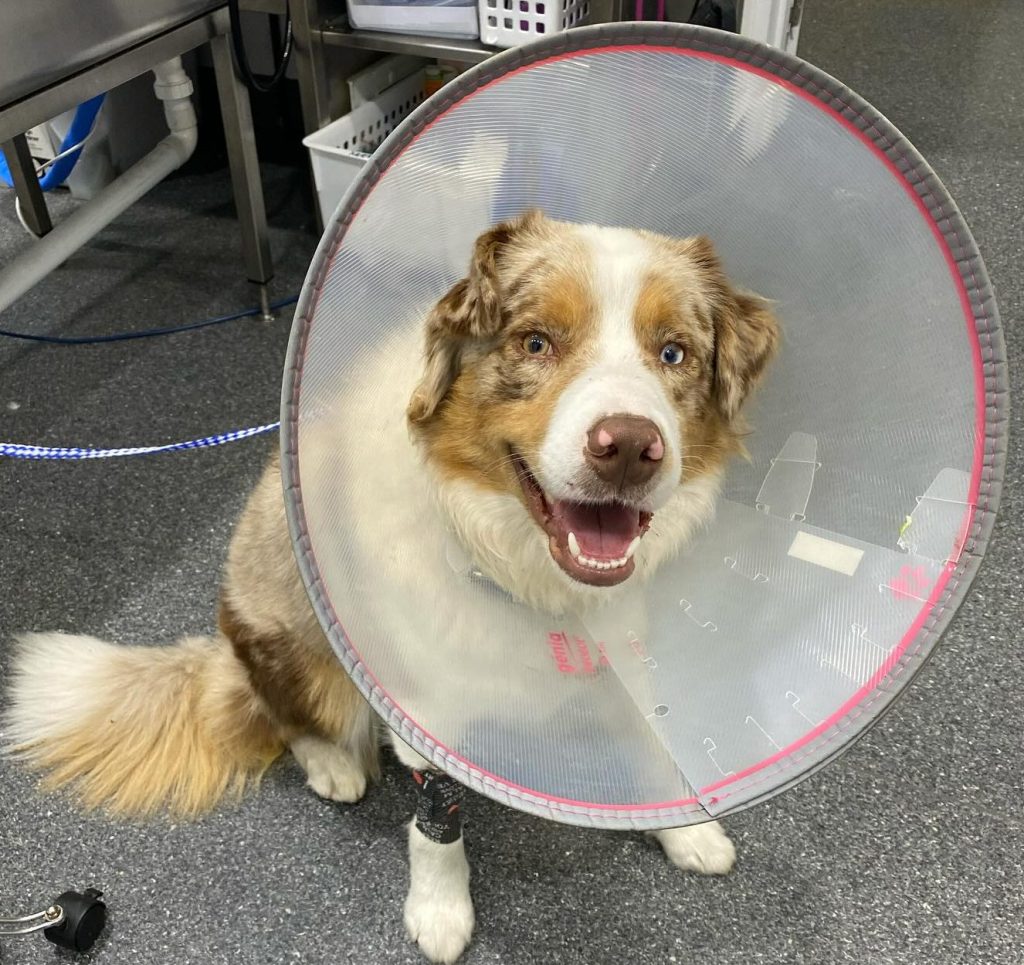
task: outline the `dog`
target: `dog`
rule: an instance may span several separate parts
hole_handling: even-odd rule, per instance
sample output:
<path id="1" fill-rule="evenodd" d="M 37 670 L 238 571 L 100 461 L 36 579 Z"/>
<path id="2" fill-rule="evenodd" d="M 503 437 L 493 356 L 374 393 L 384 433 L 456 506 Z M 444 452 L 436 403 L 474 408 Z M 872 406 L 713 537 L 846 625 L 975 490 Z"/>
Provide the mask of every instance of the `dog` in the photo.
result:
<path id="1" fill-rule="evenodd" d="M 779 347 L 780 327 L 767 300 L 732 287 L 708 238 L 674 239 L 639 230 L 562 223 L 533 210 L 486 230 L 475 242 L 469 270 L 416 324 L 391 336 L 340 391 L 342 419 L 311 450 L 350 458 L 362 473 L 342 508 L 353 552 L 372 560 L 385 547 L 405 540 L 433 553 L 449 531 L 488 578 L 527 606 L 555 614 L 604 605 L 685 548 L 688 538 L 709 520 L 728 458 L 743 452 L 743 406 Z M 36 633 L 19 638 L 6 721 L 18 753 L 54 785 L 75 784 L 84 804 L 127 814 L 198 814 L 256 781 L 278 754 L 290 749 L 317 795 L 355 803 L 378 773 L 379 725 L 332 650 L 308 599 L 294 556 L 285 511 L 278 458 L 273 459 L 247 502 L 228 551 L 215 634 L 162 647 L 119 646 L 86 637 Z M 462 837 L 440 844 L 414 819 L 409 826 L 410 885 L 404 915 L 408 932 L 430 960 L 452 963 L 471 940 L 474 915 Z M 723 874 L 734 865 L 735 848 L 717 822 L 654 833 L 670 860 L 684 870 Z M 429 763 L 392 734 L 396 756 L 421 777 L 434 774 Z M 431 566 L 406 573 L 407 590 L 430 596 Z M 53 674 L 54 666 L 74 666 L 75 674 Z M 377 458 L 364 456 L 368 438 Z"/>

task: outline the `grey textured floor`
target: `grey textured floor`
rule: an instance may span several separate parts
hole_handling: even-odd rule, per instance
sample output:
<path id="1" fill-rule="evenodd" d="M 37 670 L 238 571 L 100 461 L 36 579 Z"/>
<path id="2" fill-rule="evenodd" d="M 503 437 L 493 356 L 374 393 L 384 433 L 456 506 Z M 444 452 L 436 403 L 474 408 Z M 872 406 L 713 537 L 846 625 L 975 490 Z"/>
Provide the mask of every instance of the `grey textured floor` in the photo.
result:
<path id="1" fill-rule="evenodd" d="M 468 963 L 947 963 L 1018 964 L 1024 957 L 1024 819 L 1022 813 L 1024 662 L 1019 644 L 1024 564 L 1024 506 L 1015 483 L 1023 467 L 1018 407 L 999 531 L 975 590 L 933 661 L 890 716 L 843 759 L 797 790 L 729 822 L 741 853 L 737 872 L 721 881 L 678 875 L 643 838 L 560 828 L 475 798 L 467 809 L 478 926 Z M 355 808 L 330 805 L 308 794 L 293 763 L 276 765 L 259 793 L 192 826 L 118 824 L 79 814 L 67 798 L 40 796 L 21 769 L 0 762 L 0 909 L 34 908 L 68 885 L 104 886 L 112 908 L 110 933 L 87 959 L 100 965 L 416 962 L 399 923 L 406 873 L 403 825 L 412 792 L 396 768 Z M 57 627 L 147 643 L 210 628 L 219 568 L 231 524 L 273 441 L 265 438 L 205 453 L 77 465 L 0 463 L 1 673 L 11 631 Z M 1017 0 L 812 0 L 800 52 L 858 90 L 906 131 L 942 176 L 971 222 L 998 289 L 1012 360 L 1024 358 L 1022 256 L 1024 252 L 1024 5 Z M 288 320 L 268 326 L 252 321 L 157 341 L 72 349 L 0 343 L 0 438 L 43 443 L 135 444 L 172 439 L 269 420 L 275 415 Z M 6 326 L 78 333 L 173 323 L 208 316 L 253 301 L 239 272 L 227 181 L 222 175 L 179 179 L 161 187 L 1 320 Z M 267 171 L 281 294 L 297 288 L 312 250 L 293 174 Z M 56 953 L 41 940 L 0 946 L 0 962 L 16 965 L 52 961 Z M 0 263 L 27 244 L 0 193 Z M 1024 396 L 1019 365 L 1012 372 L 1017 399 Z"/>

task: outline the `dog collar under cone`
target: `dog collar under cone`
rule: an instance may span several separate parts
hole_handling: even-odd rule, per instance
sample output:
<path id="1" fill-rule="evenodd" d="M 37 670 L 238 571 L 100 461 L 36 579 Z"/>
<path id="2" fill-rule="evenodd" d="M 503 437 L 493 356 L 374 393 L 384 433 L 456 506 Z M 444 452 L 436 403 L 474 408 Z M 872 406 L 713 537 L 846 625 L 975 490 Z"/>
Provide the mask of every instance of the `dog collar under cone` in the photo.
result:
<path id="1" fill-rule="evenodd" d="M 674 827 L 736 810 L 784 790 L 850 746 L 910 682 L 963 601 L 991 533 L 1004 462 L 1007 409 L 1005 355 L 995 302 L 981 258 L 961 215 L 930 168 L 895 128 L 842 84 L 797 59 L 739 37 L 686 26 L 639 24 L 577 29 L 491 58 L 445 87 L 399 126 L 351 187 L 327 229 L 307 278 L 296 314 L 283 395 L 283 460 L 288 511 L 301 572 L 322 625 L 345 668 L 378 713 L 419 753 L 471 788 L 524 810 L 571 823 L 616 827 Z M 784 329 L 784 346 L 750 412 L 749 461 L 730 465 L 715 520 L 685 552 L 617 606 L 580 618 L 555 619 L 518 604 L 484 578 L 435 524 L 430 499 L 390 464 L 380 441 L 399 427 L 423 357 L 416 324 L 460 276 L 480 231 L 533 205 L 557 219 L 712 238 L 734 283 L 773 299 Z M 381 385 L 380 358 L 404 360 L 411 381 Z"/>

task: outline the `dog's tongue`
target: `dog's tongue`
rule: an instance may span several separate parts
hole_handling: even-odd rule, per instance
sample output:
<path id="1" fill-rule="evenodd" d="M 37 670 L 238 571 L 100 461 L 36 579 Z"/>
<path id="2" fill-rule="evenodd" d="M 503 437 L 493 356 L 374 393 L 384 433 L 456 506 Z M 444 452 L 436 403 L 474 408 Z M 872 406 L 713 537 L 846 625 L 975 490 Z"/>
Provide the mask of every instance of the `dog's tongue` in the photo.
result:
<path id="1" fill-rule="evenodd" d="M 612 560 L 624 557 L 632 540 L 641 534 L 640 513 L 635 509 L 619 504 L 591 505 L 557 500 L 551 507 L 552 517 L 566 536 L 570 532 L 575 534 L 582 554 L 592 558 Z"/>

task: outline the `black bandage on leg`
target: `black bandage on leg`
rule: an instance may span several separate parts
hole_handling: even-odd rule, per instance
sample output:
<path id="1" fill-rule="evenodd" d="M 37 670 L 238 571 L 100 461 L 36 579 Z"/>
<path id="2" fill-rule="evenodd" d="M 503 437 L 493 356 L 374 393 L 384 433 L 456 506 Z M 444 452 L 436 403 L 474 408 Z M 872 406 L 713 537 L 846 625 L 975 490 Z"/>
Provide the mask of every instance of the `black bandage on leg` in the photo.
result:
<path id="1" fill-rule="evenodd" d="M 464 793 L 464 787 L 446 774 L 431 770 L 424 771 L 414 770 L 412 774 L 419 790 L 415 816 L 415 826 L 424 836 L 438 844 L 450 844 L 459 840 L 462 831 L 461 806 Z"/>

